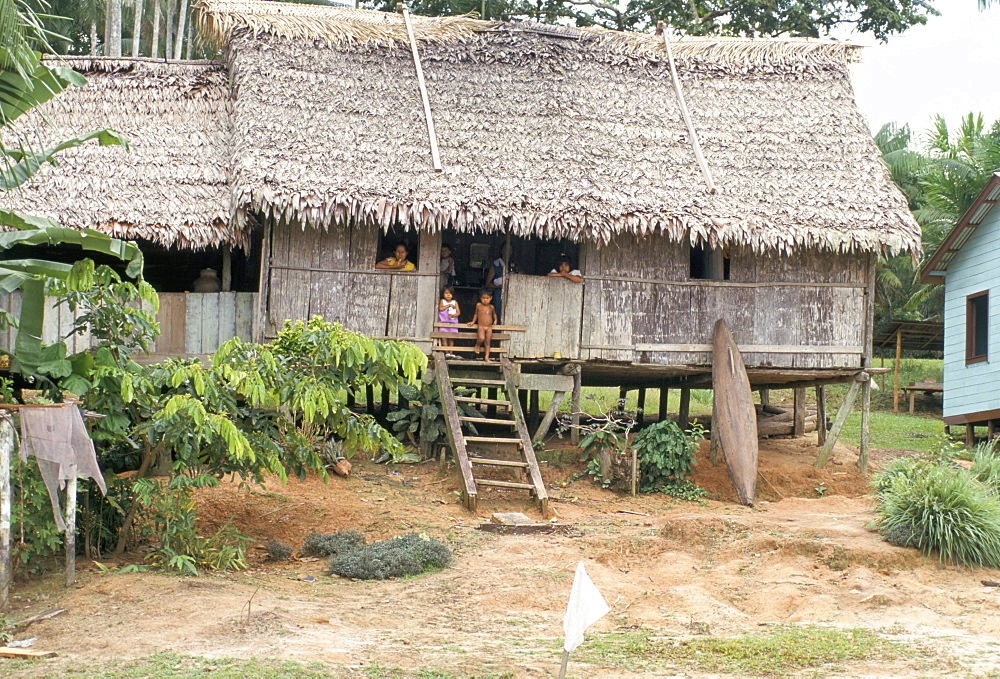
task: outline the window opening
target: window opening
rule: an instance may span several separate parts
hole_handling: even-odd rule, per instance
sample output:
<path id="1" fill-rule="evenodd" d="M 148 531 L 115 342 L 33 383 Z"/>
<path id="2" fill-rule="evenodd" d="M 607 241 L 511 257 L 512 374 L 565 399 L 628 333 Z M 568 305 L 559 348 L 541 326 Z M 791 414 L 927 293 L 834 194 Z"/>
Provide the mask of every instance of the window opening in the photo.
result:
<path id="1" fill-rule="evenodd" d="M 988 360 L 989 317 L 989 296 L 987 291 L 967 296 L 966 323 L 966 363 L 982 362 Z"/>
<path id="2" fill-rule="evenodd" d="M 730 259 L 723 248 L 711 248 L 701 244 L 690 247 L 690 280 L 730 280 Z"/>
<path id="3" fill-rule="evenodd" d="M 377 263 L 394 256 L 395 249 L 400 243 L 407 248 L 407 261 L 416 266 L 419 260 L 419 238 L 417 233 L 397 225 L 386 231 L 379 231 L 378 250 L 374 255 Z"/>

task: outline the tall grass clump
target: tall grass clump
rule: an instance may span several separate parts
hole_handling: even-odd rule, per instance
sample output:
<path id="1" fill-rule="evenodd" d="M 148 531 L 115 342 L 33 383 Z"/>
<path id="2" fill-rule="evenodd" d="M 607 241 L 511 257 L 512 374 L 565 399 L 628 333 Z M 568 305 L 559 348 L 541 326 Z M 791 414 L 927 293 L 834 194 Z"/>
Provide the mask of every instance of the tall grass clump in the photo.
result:
<path id="1" fill-rule="evenodd" d="M 946 464 L 937 464 L 928 461 L 895 463 L 874 479 L 878 530 L 893 544 L 915 547 L 927 555 L 937 553 L 939 560 L 952 562 L 965 566 L 1000 567 L 1000 500 L 995 492 L 969 471 Z"/>
<path id="2" fill-rule="evenodd" d="M 971 472 L 978 480 L 996 492 L 1000 493 L 1000 456 L 997 451 L 995 441 L 983 441 L 978 444 L 972 453 L 972 463 Z"/>

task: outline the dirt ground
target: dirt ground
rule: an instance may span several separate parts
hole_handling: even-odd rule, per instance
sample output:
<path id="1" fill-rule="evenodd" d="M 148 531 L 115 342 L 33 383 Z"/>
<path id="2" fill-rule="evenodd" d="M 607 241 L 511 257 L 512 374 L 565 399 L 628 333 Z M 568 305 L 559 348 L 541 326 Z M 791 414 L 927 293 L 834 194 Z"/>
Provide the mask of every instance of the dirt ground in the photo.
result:
<path id="1" fill-rule="evenodd" d="M 631 497 L 614 494 L 574 475 L 580 468 L 571 449 L 542 464 L 557 523 L 570 525 L 568 531 L 533 535 L 496 534 L 477 530 L 496 511 L 519 511 L 541 519 L 526 497 L 515 491 L 487 490 L 474 517 L 459 504 L 457 471 L 441 471 L 437 464 L 383 466 L 356 460 L 352 477 L 269 483 L 242 492 L 232 483 L 202 493 L 198 505 L 207 530 L 229 520 L 259 542 L 251 551 L 252 567 L 243 573 L 190 578 L 144 573 L 106 573 L 82 562 L 75 589 L 61 588 L 58 577 L 17 585 L 8 617 L 14 620 L 59 605 L 69 612 L 33 626 L 25 636 L 38 636 L 34 649 L 58 651 L 58 656 L 14 672 L 12 676 L 43 676 L 88 663 L 143 657 L 161 651 L 215 658 L 271 658 L 324 663 L 331 676 L 379 676 L 377 668 L 399 668 L 406 676 L 556 676 L 559 667 L 563 617 L 576 563 L 582 560 L 612 609 L 590 632 L 644 630 L 678 641 L 698 635 L 730 635 L 796 623 L 874 630 L 928 652 L 915 659 L 842 664 L 822 676 L 985 676 L 1000 670 L 996 653 L 1000 632 L 1000 589 L 982 585 L 981 580 L 1000 580 L 1000 573 L 945 566 L 914 551 L 891 546 L 865 526 L 871 519 L 867 480 L 858 473 L 854 451 L 840 445 L 824 471 L 812 467 L 817 450 L 814 436 L 762 442 L 757 507 L 736 506 L 724 467 L 712 467 L 702 450 L 693 479 L 716 497 L 703 503 L 675 501 L 661 495 Z M 423 577 L 381 582 L 358 582 L 324 575 L 324 562 L 312 559 L 267 563 L 263 542 L 274 537 L 299 548 L 308 533 L 360 529 L 370 541 L 417 530 L 447 541 L 457 554 L 453 567 Z M 631 671 L 595 662 L 570 662 L 569 677 L 675 676 L 673 669 Z M 899 452 L 875 451 L 875 464 Z"/>

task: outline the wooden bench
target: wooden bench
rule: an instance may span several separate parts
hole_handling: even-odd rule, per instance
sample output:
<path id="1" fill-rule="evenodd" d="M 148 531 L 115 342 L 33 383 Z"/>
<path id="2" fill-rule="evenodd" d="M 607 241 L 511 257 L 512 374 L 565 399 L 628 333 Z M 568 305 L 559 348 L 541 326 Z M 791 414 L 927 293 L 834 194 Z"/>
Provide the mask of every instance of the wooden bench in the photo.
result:
<path id="1" fill-rule="evenodd" d="M 943 393 L 944 388 L 942 383 L 925 381 L 926 382 L 911 382 L 908 386 L 900 387 L 900 390 L 908 393 L 909 399 L 909 414 L 913 415 L 915 412 L 915 397 L 917 393 L 921 392 L 929 395 L 933 393 Z"/>

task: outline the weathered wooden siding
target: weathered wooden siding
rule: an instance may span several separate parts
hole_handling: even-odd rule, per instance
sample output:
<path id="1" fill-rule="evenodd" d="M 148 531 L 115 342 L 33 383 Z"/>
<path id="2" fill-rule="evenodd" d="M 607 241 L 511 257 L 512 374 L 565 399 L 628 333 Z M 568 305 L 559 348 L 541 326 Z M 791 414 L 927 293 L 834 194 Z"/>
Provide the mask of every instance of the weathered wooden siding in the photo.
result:
<path id="1" fill-rule="evenodd" d="M 374 266 L 378 256 L 378 231 L 373 227 L 355 226 L 351 227 L 333 226 L 326 230 L 304 229 L 293 223 L 276 223 L 271 225 L 269 271 L 266 282 L 265 337 L 273 337 L 285 320 L 305 320 L 315 315 L 341 323 L 348 329 L 374 336 L 410 339 L 429 346 L 439 281 L 440 234 L 421 234 L 419 238 L 420 258 L 416 272 L 377 271 Z"/>
<path id="2" fill-rule="evenodd" d="M 526 332 L 512 332 L 508 346 L 510 355 L 519 358 L 534 358 L 551 356 L 557 352 L 565 357 L 576 357 L 580 355 L 580 331 L 583 306 L 583 286 L 561 278 L 508 274 L 505 309 L 506 318 L 531 319 L 524 322 Z"/>
<path id="3" fill-rule="evenodd" d="M 234 337 L 252 339 L 252 311 L 256 293 L 223 292 L 219 293 L 160 293 L 160 310 L 156 317 L 162 332 L 151 348 L 151 354 L 158 357 L 172 357 L 211 354 L 224 342 Z M 76 315 L 64 305 L 59 305 L 49 298 L 43 330 L 43 341 L 50 344 L 61 340 L 66 343 L 68 353 L 73 354 L 90 348 L 95 345 L 89 332 L 67 336 L 74 324 Z M 17 291 L 8 295 L 0 295 L 0 306 L 16 315 L 20 312 L 21 293 Z M 9 329 L 0 334 L 0 347 L 14 348 L 17 330 Z"/>
<path id="4" fill-rule="evenodd" d="M 709 364 L 712 327 L 718 318 L 724 318 L 742 347 L 747 365 L 803 368 L 860 367 L 864 350 L 865 290 L 868 261 L 866 257 L 809 252 L 780 257 L 764 256 L 745 249 L 732 249 L 729 281 L 690 280 L 689 246 L 656 237 L 621 237 L 600 248 L 589 244 L 583 256 L 584 276 L 579 358 L 674 365 Z M 508 290 L 506 322 L 530 326 L 524 340 L 511 340 L 515 355 L 536 352 L 543 341 L 532 337 L 531 324 L 538 324 L 553 295 L 520 283 L 530 298 L 519 302 L 517 288 Z M 563 317 L 559 333 L 570 334 Z"/>
<path id="5" fill-rule="evenodd" d="M 1000 409 L 1000 390 L 996 387 L 1000 379 L 1000 281 L 1000 272 L 997 267 L 997 254 L 1000 250 L 1000 210 L 994 208 L 948 265 L 945 282 L 944 400 L 943 417 L 953 417 Z M 989 290 L 989 360 L 966 365 L 966 296 Z"/>

